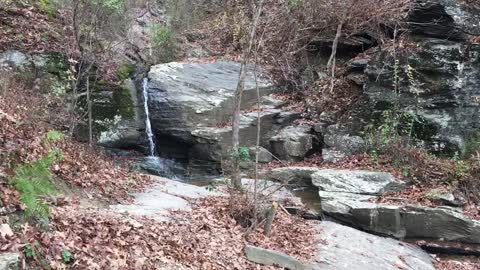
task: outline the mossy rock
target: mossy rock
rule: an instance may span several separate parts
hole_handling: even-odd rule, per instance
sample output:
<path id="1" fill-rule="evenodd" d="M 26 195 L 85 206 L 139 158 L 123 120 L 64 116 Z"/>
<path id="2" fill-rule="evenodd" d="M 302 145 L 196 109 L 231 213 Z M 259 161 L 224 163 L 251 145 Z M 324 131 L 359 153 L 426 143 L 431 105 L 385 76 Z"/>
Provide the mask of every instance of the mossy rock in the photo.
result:
<path id="1" fill-rule="evenodd" d="M 92 91 L 92 106 L 93 128 L 93 138 L 98 139 L 101 133 L 106 131 L 113 130 L 127 122 L 135 121 L 136 112 L 135 103 L 130 90 L 124 87 L 104 82 L 100 82 Z M 78 126 L 76 134 L 83 140 L 88 139 L 88 125 L 84 124 Z M 79 101 L 80 105 L 80 114 L 86 114 L 87 110 L 86 95 Z"/>

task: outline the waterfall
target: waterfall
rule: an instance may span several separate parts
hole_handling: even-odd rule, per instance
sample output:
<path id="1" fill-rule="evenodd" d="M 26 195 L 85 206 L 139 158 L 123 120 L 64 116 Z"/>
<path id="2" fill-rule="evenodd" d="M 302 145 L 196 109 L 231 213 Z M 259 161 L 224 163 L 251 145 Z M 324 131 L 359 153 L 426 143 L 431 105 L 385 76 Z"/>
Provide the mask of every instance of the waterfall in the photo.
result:
<path id="1" fill-rule="evenodd" d="M 148 78 L 144 78 L 143 83 L 143 93 L 144 101 L 145 119 L 146 133 L 148 138 L 149 148 L 149 156 L 145 158 L 145 159 L 141 167 L 147 171 L 156 175 L 161 175 L 168 178 L 173 179 L 177 179 L 176 174 L 172 170 L 176 165 L 175 161 L 166 159 L 156 156 L 154 134 L 153 134 L 148 105 Z"/>
<path id="2" fill-rule="evenodd" d="M 146 133 L 148 138 L 149 146 L 149 152 L 150 156 L 155 156 L 155 145 L 153 135 L 150 118 L 148 104 L 148 78 L 144 78 L 143 85 L 144 106 L 145 113 L 146 117 L 145 116 Z"/>

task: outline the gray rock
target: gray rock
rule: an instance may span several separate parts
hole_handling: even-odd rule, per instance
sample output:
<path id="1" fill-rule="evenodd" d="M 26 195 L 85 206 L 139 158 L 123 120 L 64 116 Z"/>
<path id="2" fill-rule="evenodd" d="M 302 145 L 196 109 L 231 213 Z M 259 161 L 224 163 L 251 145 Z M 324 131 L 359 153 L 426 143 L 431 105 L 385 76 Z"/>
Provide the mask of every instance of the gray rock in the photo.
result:
<path id="1" fill-rule="evenodd" d="M 18 51 L 6 51 L 2 53 L 0 53 L 0 68 L 10 67 L 19 68 L 23 67 L 30 64 L 32 60 L 30 56 Z"/>
<path id="2" fill-rule="evenodd" d="M 347 65 L 350 70 L 361 71 L 363 71 L 367 66 L 370 60 L 369 58 L 356 58 L 347 62 Z"/>
<path id="3" fill-rule="evenodd" d="M 248 245 L 246 245 L 244 250 L 246 255 L 247 259 L 253 262 L 264 265 L 273 265 L 292 270 L 308 270 L 315 269 L 310 266 L 306 265 L 302 263 L 298 260 L 286 254 L 276 251 L 257 247 Z"/>
<path id="4" fill-rule="evenodd" d="M 480 35 L 479 26 L 480 28 L 480 15 L 478 11 L 478 5 L 476 8 L 473 3 L 468 3 L 463 1 L 451 0 L 426 0 L 424 1 L 417 1 L 410 11 L 407 22 L 412 32 L 416 34 L 420 34 L 443 39 L 467 39 L 471 37 Z"/>
<path id="5" fill-rule="evenodd" d="M 328 149 L 322 149 L 322 156 L 323 162 L 328 163 L 336 163 L 346 158 L 346 156 L 344 152 Z"/>
<path id="6" fill-rule="evenodd" d="M 119 212 L 124 212 L 135 215 L 147 216 L 159 220 L 168 220 L 169 210 L 188 210 L 192 208 L 188 199 L 196 199 L 208 196 L 217 196 L 222 195 L 221 193 L 209 191 L 205 188 L 183 183 L 165 178 L 152 176 L 155 180 L 156 183 L 149 187 L 143 192 L 134 195 L 135 199 L 134 203 L 125 205 L 117 205 L 111 206 L 112 209 Z"/>
<path id="7" fill-rule="evenodd" d="M 431 190 L 424 195 L 430 200 L 442 203 L 447 205 L 454 206 L 461 206 L 466 204 L 466 201 L 459 200 L 455 197 L 453 193 L 446 191 L 445 191 L 438 189 L 433 189 Z"/>
<path id="8" fill-rule="evenodd" d="M 285 100 L 274 98 L 276 97 L 269 96 L 265 96 L 261 98 L 261 104 L 265 105 L 272 106 L 275 108 L 278 108 L 286 104 L 287 103 Z"/>
<path id="9" fill-rule="evenodd" d="M 480 44 L 474 44 L 468 45 L 463 43 L 445 40 L 433 39 L 422 39 L 416 42 L 416 50 L 397 54 L 398 65 L 399 91 L 398 97 L 392 90 L 394 66 L 392 57 L 387 53 L 379 52 L 373 55 L 365 72 L 369 78 L 363 89 L 369 101 L 365 108 L 369 119 L 379 119 L 385 110 L 391 110 L 397 102 L 401 113 L 408 114 L 414 119 L 411 133 L 414 138 L 424 142 L 425 146 L 435 153 L 450 155 L 463 150 L 465 137 L 480 130 L 480 123 L 478 119 L 478 113 L 480 90 L 477 86 L 480 79 L 480 69 L 478 65 L 480 58 Z"/>
<path id="10" fill-rule="evenodd" d="M 384 193 L 403 190 L 405 183 L 394 178 L 391 174 L 382 172 L 376 172 L 360 170 L 348 170 L 324 169 L 316 172 L 311 175 L 313 185 L 317 186 L 321 191 L 351 193 L 365 195 L 379 195 Z"/>
<path id="11" fill-rule="evenodd" d="M 143 106 L 140 92 L 138 92 L 134 82 L 130 78 L 124 82 L 123 88 L 113 90 L 113 94 L 106 90 L 105 95 L 98 96 L 94 99 L 93 108 L 100 113 L 94 115 L 95 120 L 98 131 L 97 138 L 97 143 L 105 147 L 123 149 L 128 149 L 141 150 L 146 144 L 144 129 L 145 129 Z"/>
<path id="12" fill-rule="evenodd" d="M 359 136 L 349 134 L 349 130 L 345 127 L 339 124 L 329 125 L 324 136 L 324 141 L 325 145 L 333 149 L 334 150 L 342 152 L 348 155 L 356 154 L 364 152 L 366 145 L 363 139 Z"/>
<path id="13" fill-rule="evenodd" d="M 60 54 L 56 53 L 34 54 L 27 54 L 19 51 L 13 50 L 8 50 L 0 53 L 0 68 L 18 68 L 22 69 L 27 68 L 35 68 L 38 76 L 42 73 L 52 73 L 56 75 L 61 72 L 65 71 L 69 67 L 63 66 L 64 57 Z"/>
<path id="14" fill-rule="evenodd" d="M 266 149 L 262 147 L 259 147 L 258 158 L 258 162 L 261 163 L 268 163 L 272 161 L 273 159 L 273 157 L 271 153 Z M 255 160 L 256 151 L 256 147 L 250 147 L 249 150 L 250 156 L 253 161 Z"/>
<path id="15" fill-rule="evenodd" d="M 403 206 L 380 204 L 370 202 L 376 197 L 354 194 L 340 194 L 336 192 L 319 192 L 322 199 L 322 210 L 328 215 L 369 232 L 382 235 L 387 235 L 399 238 L 429 239 L 474 244 L 480 244 L 480 222 L 470 219 L 454 209 L 445 207 L 432 208 L 417 206 Z"/>
<path id="16" fill-rule="evenodd" d="M 361 153 L 365 150 L 365 142 L 361 137 L 357 136 L 343 135 L 328 134 L 324 136 L 324 141 L 326 145 L 334 149 L 342 152 L 348 155 L 356 154 Z"/>
<path id="17" fill-rule="evenodd" d="M 286 126 L 287 125 L 293 123 L 293 122 L 301 117 L 301 113 L 293 112 L 287 112 L 281 111 L 277 117 L 276 116 L 275 123 L 278 125 Z"/>
<path id="18" fill-rule="evenodd" d="M 351 73 L 346 76 L 346 78 L 349 80 L 353 82 L 359 86 L 363 86 L 366 82 L 368 78 L 362 73 Z"/>
<path id="19" fill-rule="evenodd" d="M 432 264 L 432 260 L 428 254 L 415 246 L 392 239 L 376 236 L 348 227 L 331 222 L 324 221 L 318 227 L 319 231 L 318 238 L 319 242 L 315 259 L 315 268 L 325 270 L 396 270 L 400 269 L 411 270 L 434 270 L 435 268 Z"/>
<path id="20" fill-rule="evenodd" d="M 191 63 L 170 63 L 153 66 L 149 74 L 149 106 L 153 130 L 157 139 L 157 150 L 166 156 L 182 159 L 188 159 L 190 172 L 194 174 L 217 174 L 221 169 L 221 161 L 230 157 L 229 152 L 231 148 L 231 127 L 230 123 L 234 101 L 234 93 L 237 86 L 240 63 L 219 61 L 211 64 Z M 261 145 L 268 148 L 268 141 L 278 130 L 287 125 L 297 118 L 299 114 L 285 113 L 269 104 L 262 104 L 261 113 L 261 128 L 262 132 Z M 242 113 L 240 120 L 240 145 L 248 147 L 255 145 L 256 137 L 257 111 Z M 242 109 L 250 109 L 257 101 L 255 82 L 251 66 L 248 66 L 242 105 Z M 260 74 L 259 83 L 260 93 L 262 97 L 274 92 L 275 88 L 268 79 Z"/>
<path id="21" fill-rule="evenodd" d="M 375 203 L 377 196 L 386 192 L 399 191 L 405 187 L 404 183 L 396 180 L 388 173 L 364 171 L 326 169 L 316 171 L 310 175 L 313 184 L 318 187 L 322 211 L 328 215 L 347 224 L 375 234 L 392 236 L 398 238 L 428 239 L 471 244 L 480 244 L 480 221 L 473 220 L 465 216 L 458 209 L 447 207 L 441 207 L 433 208 L 409 205 L 405 206 Z"/>
<path id="22" fill-rule="evenodd" d="M 314 128 L 314 131 L 321 134 L 325 134 L 329 125 L 329 124 L 321 122 L 316 124 L 315 124 L 313 128 Z"/>
<path id="23" fill-rule="evenodd" d="M 337 120 L 337 113 L 333 112 L 329 112 L 325 111 L 321 113 L 319 117 L 320 122 L 322 122 L 328 124 L 334 124 Z"/>
<path id="24" fill-rule="evenodd" d="M 0 270 L 13 270 L 20 269 L 19 267 L 20 259 L 20 255 L 17 253 L 3 253 L 1 254 L 0 255 Z"/>
<path id="25" fill-rule="evenodd" d="M 276 156 L 281 159 L 291 161 L 300 161 L 304 159 L 308 152 L 314 149 L 314 136 L 310 134 L 311 126 L 301 125 L 299 126 L 289 126 L 283 129 L 275 136 L 270 139 L 270 143 L 273 151 Z"/>
<path id="26" fill-rule="evenodd" d="M 179 63 L 175 62 L 153 66 L 150 71 L 148 76 L 150 80 L 149 87 L 149 104 L 153 128 L 157 134 L 174 136 L 187 142 L 191 142 L 191 130 L 201 127 L 213 127 L 219 124 L 230 120 L 234 99 L 234 93 L 237 86 L 240 63 L 219 61 L 211 64 L 189 63 Z M 255 82 L 251 67 L 248 67 L 242 104 L 244 109 L 252 106 L 256 101 Z M 261 77 L 259 84 L 261 94 L 265 95 L 273 92 L 273 87 L 269 80 Z"/>
<path id="27" fill-rule="evenodd" d="M 284 167 L 282 168 L 278 168 L 268 171 L 266 174 L 267 179 L 284 183 L 307 186 L 312 186 L 312 174 L 321 170 L 316 167 Z"/>
<path id="28" fill-rule="evenodd" d="M 221 161 L 230 158 L 231 145 L 232 139 L 232 127 L 199 127 L 191 131 L 193 144 L 188 150 L 189 165 L 191 172 L 199 174 L 209 171 L 208 169 L 219 165 Z M 275 132 L 285 125 L 292 122 L 282 121 L 282 124 L 277 124 L 278 117 L 281 117 L 280 110 L 267 107 L 263 107 L 260 115 L 261 119 L 261 128 L 262 132 L 260 140 L 260 144 L 267 147 L 269 140 Z M 241 114 L 239 136 L 241 146 L 252 146 L 256 144 L 257 136 L 257 111 Z"/>

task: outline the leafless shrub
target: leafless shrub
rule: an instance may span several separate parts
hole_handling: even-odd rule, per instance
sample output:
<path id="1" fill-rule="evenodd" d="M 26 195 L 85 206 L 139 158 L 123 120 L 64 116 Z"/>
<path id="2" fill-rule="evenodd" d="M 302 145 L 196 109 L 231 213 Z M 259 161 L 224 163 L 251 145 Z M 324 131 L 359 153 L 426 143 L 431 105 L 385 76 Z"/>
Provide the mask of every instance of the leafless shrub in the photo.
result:
<path id="1" fill-rule="evenodd" d="M 352 0 L 339 1 L 333 0 L 305 0 L 301 1 L 283 0 L 267 0 L 257 32 L 257 36 L 262 36 L 262 43 L 258 52 L 263 65 L 267 67 L 279 82 L 293 82 L 299 79 L 298 69 L 299 61 L 302 55 L 308 48 L 312 41 L 320 36 L 333 38 L 339 23 L 343 23 L 342 37 L 346 37 L 366 31 L 378 33 L 380 41 L 385 37 L 385 28 L 392 27 L 400 23 L 407 13 L 412 0 L 368 0 L 364 1 Z M 248 1 L 230 0 L 223 5 L 224 11 L 215 15 L 209 26 L 213 29 L 212 36 L 215 43 L 223 45 L 225 52 L 239 50 L 248 31 L 247 26 L 253 12 L 247 6 Z"/>

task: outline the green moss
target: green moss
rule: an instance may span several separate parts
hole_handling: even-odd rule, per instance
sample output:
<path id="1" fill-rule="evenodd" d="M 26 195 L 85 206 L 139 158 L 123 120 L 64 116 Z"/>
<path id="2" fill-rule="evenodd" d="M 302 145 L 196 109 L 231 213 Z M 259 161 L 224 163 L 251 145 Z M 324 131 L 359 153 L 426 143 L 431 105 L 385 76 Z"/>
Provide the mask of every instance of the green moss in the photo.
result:
<path id="1" fill-rule="evenodd" d="M 43 71 L 47 73 L 54 74 L 62 78 L 66 78 L 66 73 L 68 72 L 69 66 L 65 57 L 65 56 L 59 53 L 50 53 L 47 58 L 47 60 L 45 66 L 43 67 Z"/>
<path id="2" fill-rule="evenodd" d="M 121 122 L 134 120 L 135 116 L 135 103 L 129 89 L 113 84 L 106 82 L 100 82 L 94 89 L 92 93 L 92 102 L 93 132 L 94 138 L 98 138 L 101 133 L 116 128 Z M 86 124 L 77 127 L 76 133 L 78 138 L 85 141 L 88 136 L 88 128 Z M 79 102 L 82 115 L 86 115 L 87 109 L 85 95 Z"/>
<path id="3" fill-rule="evenodd" d="M 135 70 L 135 65 L 132 65 L 134 64 L 128 62 L 124 62 L 118 67 L 117 72 L 117 79 L 120 81 L 126 80 L 132 76 Z"/>

